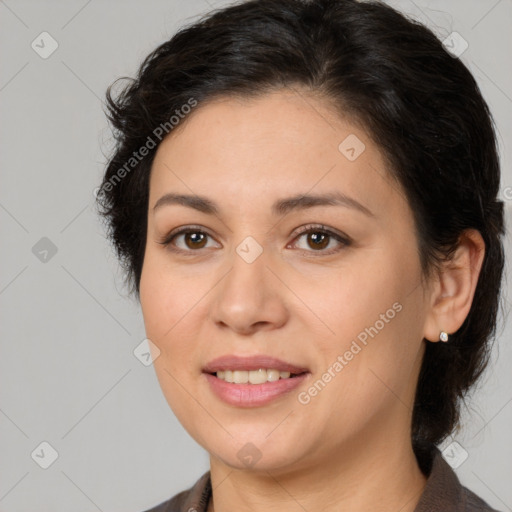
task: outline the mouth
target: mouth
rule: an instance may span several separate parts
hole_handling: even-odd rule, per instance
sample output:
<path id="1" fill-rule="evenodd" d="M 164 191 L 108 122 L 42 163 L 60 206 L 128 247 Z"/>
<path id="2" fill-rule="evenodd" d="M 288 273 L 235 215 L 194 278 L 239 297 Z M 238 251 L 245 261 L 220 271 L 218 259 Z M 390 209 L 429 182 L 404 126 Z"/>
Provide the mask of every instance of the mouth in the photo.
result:
<path id="1" fill-rule="evenodd" d="M 303 382 L 311 372 L 307 369 L 269 356 L 260 355 L 248 357 L 226 356 L 213 360 L 203 368 L 203 372 L 213 393 L 224 402 L 237 407 L 255 407 L 265 405 L 272 401 L 289 393 Z"/>
<path id="2" fill-rule="evenodd" d="M 260 368 L 256 370 L 221 370 L 209 373 L 211 375 L 228 383 L 239 384 L 249 384 L 256 385 L 268 382 L 274 382 L 285 379 L 291 379 L 306 374 L 306 371 L 297 373 L 293 373 L 289 371 L 282 371 L 273 368 L 269 369 Z"/>
<path id="3" fill-rule="evenodd" d="M 227 355 L 215 359 L 211 361 L 203 368 L 203 372 L 217 377 L 227 382 L 238 383 L 247 383 L 258 384 L 266 382 L 272 382 L 282 379 L 292 378 L 302 374 L 309 372 L 308 368 L 298 366 L 293 364 L 271 356 L 265 355 L 243 356 Z"/>

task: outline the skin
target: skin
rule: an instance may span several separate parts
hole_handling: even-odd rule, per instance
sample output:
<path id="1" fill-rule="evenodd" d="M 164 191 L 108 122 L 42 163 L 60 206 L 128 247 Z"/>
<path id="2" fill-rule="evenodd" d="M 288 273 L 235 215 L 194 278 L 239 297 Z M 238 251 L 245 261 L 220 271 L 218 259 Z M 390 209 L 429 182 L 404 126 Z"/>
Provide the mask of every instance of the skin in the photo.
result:
<path id="1" fill-rule="evenodd" d="M 147 336 L 160 351 L 153 364 L 166 400 L 189 434 L 209 452 L 215 511 L 413 511 L 427 482 L 416 462 L 409 437 L 414 393 L 426 341 L 438 342 L 440 330 L 455 333 L 468 315 L 484 253 L 484 244 L 478 232 L 465 232 L 453 261 L 427 283 L 422 282 L 413 215 L 403 192 L 387 172 L 382 154 L 364 130 L 334 112 L 324 100 L 296 90 L 284 89 L 249 100 L 225 98 L 199 106 L 160 144 L 151 171 L 147 241 L 140 287 L 140 298 Z M 225 404 L 212 393 L 201 370 L 208 361 L 226 354 L 244 355 L 267 354 L 309 369 L 311 374 L 300 388 L 264 406 L 248 409 Z M 307 391 L 350 346 L 360 333 L 377 322 L 396 302 L 402 307 L 307 405 L 299 402 L 298 392 Z M 348 195 L 372 211 L 371 216 L 345 206 L 316 206 L 275 216 L 270 209 L 274 201 L 299 194 L 321 194 L 336 191 Z M 176 203 L 153 209 L 158 199 L 169 192 L 205 196 L 219 205 L 220 212 L 213 216 Z M 321 225 L 352 240 L 348 246 L 329 236 L 324 246 L 297 231 L 308 224 Z M 198 226 L 209 235 L 202 244 L 181 235 L 166 247 L 160 243 L 175 227 Z M 339 143 L 353 133 L 365 144 L 365 150 L 352 162 L 338 149 Z M 248 264 L 235 249 L 249 235 L 264 249 L 254 262 Z M 250 466 L 236 454 L 250 442 L 262 458 Z"/>

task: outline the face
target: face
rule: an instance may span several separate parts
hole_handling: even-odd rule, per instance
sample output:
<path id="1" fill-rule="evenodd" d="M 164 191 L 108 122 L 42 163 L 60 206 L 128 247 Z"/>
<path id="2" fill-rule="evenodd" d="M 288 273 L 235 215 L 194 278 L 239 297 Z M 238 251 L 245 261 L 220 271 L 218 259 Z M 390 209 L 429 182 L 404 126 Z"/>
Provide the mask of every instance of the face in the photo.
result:
<path id="1" fill-rule="evenodd" d="M 410 443 L 408 430 L 415 387 L 423 353 L 423 334 L 426 306 L 412 212 L 398 184 L 387 174 L 383 157 L 366 132 L 337 115 L 322 100 L 283 89 L 248 101 L 228 98 L 200 106 L 159 145 L 151 172 L 147 240 L 140 286 L 140 298 L 147 336 L 154 345 L 154 366 L 165 397 L 182 425 L 216 460 L 231 467 L 281 471 L 310 467 L 366 446 L 382 447 L 394 440 Z"/>

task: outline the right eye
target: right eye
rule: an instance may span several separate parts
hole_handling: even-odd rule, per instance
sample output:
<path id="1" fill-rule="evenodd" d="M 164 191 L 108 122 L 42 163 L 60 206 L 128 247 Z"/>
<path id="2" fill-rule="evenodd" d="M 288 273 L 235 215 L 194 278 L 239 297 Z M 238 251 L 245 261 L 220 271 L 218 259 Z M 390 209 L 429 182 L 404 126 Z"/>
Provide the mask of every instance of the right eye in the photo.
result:
<path id="1" fill-rule="evenodd" d="M 208 239 L 210 236 L 208 233 L 197 227 L 188 226 L 171 232 L 163 240 L 158 242 L 168 248 L 172 251 L 186 253 L 195 252 L 204 248 L 208 248 Z"/>

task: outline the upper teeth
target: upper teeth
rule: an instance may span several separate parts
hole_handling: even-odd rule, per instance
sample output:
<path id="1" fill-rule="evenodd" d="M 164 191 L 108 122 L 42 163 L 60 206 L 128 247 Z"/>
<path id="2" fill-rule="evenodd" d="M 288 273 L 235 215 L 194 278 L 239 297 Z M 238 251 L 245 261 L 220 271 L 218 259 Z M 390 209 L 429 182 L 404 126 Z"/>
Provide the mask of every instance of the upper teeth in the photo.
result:
<path id="1" fill-rule="evenodd" d="M 290 372 L 273 369 L 260 369 L 251 371 L 239 370 L 228 370 L 215 372 L 217 377 L 227 382 L 240 384 L 242 383 L 261 384 L 267 382 L 273 382 L 282 379 L 286 379 L 290 377 Z"/>

